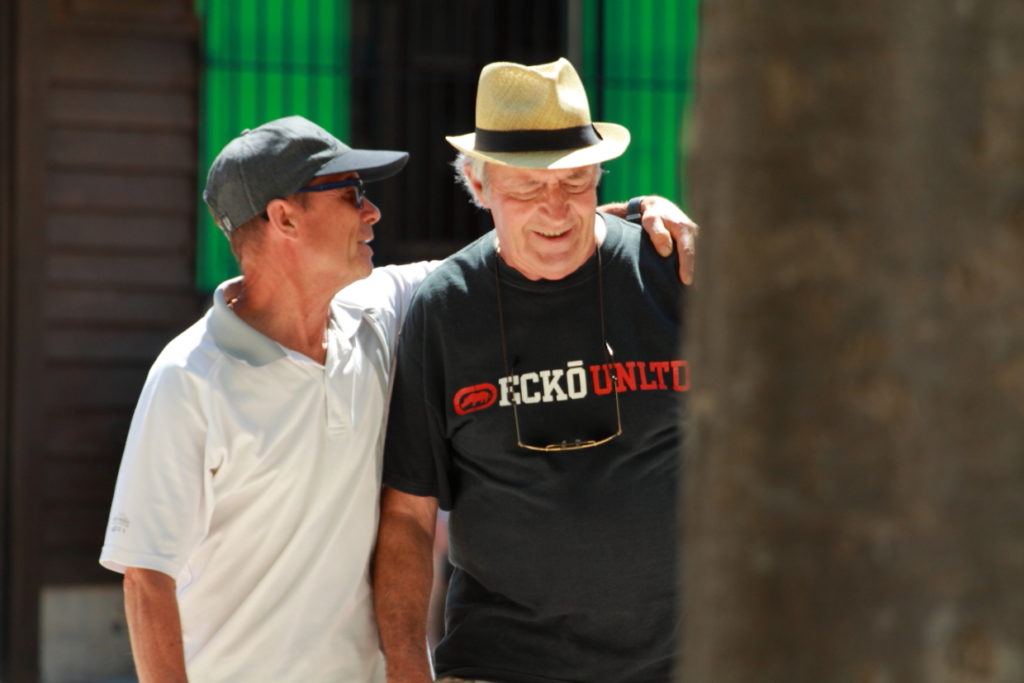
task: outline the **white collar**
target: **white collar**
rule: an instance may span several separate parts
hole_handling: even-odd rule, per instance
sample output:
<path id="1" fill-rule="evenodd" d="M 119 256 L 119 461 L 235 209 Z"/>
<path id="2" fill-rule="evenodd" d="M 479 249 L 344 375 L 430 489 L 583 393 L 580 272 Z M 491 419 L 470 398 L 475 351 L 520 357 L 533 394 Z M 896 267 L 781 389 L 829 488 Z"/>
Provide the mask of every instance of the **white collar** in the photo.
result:
<path id="1" fill-rule="evenodd" d="M 255 366 L 265 365 L 286 356 L 284 349 L 279 343 L 263 334 L 245 322 L 228 307 L 224 294 L 227 288 L 242 278 L 235 278 L 222 283 L 213 294 L 213 305 L 208 314 L 208 328 L 215 343 L 225 353 Z M 342 337 L 348 340 L 356 334 L 364 316 L 364 310 L 351 304 L 340 302 L 337 297 L 331 302 L 330 314 Z"/>

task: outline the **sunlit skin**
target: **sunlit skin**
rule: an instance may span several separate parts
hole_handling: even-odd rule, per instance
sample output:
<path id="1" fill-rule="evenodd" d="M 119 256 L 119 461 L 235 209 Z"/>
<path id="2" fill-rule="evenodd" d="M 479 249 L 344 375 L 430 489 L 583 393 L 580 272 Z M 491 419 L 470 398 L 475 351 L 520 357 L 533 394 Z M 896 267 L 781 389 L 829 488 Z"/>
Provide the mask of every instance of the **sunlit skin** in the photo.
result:
<path id="1" fill-rule="evenodd" d="M 599 166 L 589 166 L 566 169 L 530 169 L 488 164 L 486 188 L 467 170 L 481 204 L 490 210 L 500 246 L 500 253 L 505 262 L 531 280 L 563 278 L 575 271 L 594 253 L 599 234 L 603 235 L 604 225 L 596 215 Z"/>
<path id="2" fill-rule="evenodd" d="M 306 252 L 303 262 L 309 274 L 319 274 L 328 279 L 336 280 L 335 291 L 369 275 L 373 267 L 373 251 L 369 244 L 374 237 L 373 227 L 382 217 L 377 205 L 364 197 L 362 210 L 355 205 L 355 188 L 349 187 L 304 194 L 305 208 L 302 212 L 302 239 L 297 247 Z M 307 185 L 312 186 L 358 177 L 356 172 L 320 176 Z"/>
<path id="3" fill-rule="evenodd" d="M 362 209 L 355 206 L 355 188 L 347 187 L 307 193 L 270 201 L 267 205 L 268 218 L 258 239 L 244 246 L 241 259 L 243 279 L 225 290 L 225 299 L 232 302 L 233 312 L 254 328 L 285 346 L 322 363 L 326 357 L 324 343 L 330 301 L 342 288 L 371 274 L 373 252 L 368 243 L 374 238 L 373 226 L 382 218 L 379 209 L 365 197 Z M 357 177 L 355 172 L 316 177 L 309 185 L 319 184 Z"/>

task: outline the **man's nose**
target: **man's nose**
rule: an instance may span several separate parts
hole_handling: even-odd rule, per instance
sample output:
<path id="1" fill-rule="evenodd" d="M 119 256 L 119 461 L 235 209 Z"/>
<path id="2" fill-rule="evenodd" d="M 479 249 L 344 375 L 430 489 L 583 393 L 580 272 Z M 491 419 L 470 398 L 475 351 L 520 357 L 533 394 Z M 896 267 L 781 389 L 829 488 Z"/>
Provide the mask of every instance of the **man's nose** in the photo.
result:
<path id="1" fill-rule="evenodd" d="M 361 214 L 363 221 L 372 225 L 378 222 L 381 218 L 382 214 L 378 206 L 368 198 L 364 196 L 362 203 Z"/>
<path id="2" fill-rule="evenodd" d="M 547 186 L 543 196 L 543 200 L 552 214 L 558 216 L 567 212 L 569 201 L 569 193 L 562 187 L 560 183 L 556 183 Z"/>

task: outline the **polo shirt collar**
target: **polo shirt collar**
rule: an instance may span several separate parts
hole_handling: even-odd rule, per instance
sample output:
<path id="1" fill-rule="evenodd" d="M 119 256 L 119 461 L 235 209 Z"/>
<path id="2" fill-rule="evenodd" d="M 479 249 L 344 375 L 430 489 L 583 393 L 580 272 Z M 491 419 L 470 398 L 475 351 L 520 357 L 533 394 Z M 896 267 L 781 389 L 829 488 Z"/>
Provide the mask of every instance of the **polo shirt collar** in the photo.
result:
<path id="1" fill-rule="evenodd" d="M 213 305 L 208 314 L 208 329 L 216 345 L 225 353 L 255 366 L 263 366 L 286 356 L 284 348 L 277 342 L 271 339 L 246 323 L 228 307 L 224 294 L 226 288 L 242 279 L 238 277 L 223 283 L 215 290 L 213 297 Z M 336 300 L 331 304 L 331 316 L 343 338 L 349 339 L 356 334 L 362 319 L 362 312 L 359 308 L 342 304 Z"/>

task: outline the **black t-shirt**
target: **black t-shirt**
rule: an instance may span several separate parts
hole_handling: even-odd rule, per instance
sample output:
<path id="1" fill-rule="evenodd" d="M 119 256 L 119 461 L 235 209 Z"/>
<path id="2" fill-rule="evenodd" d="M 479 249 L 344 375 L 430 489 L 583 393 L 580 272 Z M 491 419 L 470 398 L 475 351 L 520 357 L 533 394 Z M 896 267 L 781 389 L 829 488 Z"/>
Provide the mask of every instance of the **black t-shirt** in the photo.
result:
<path id="1" fill-rule="evenodd" d="M 404 325 L 388 425 L 384 470 L 384 484 L 410 494 L 435 496 L 449 510 L 450 557 L 454 566 L 446 608 L 446 634 L 434 653 L 437 674 L 501 681 L 668 681 L 676 628 L 676 525 L 681 399 L 689 387 L 689 367 L 679 347 L 683 289 L 677 278 L 677 260 L 660 258 L 638 227 L 604 215 L 609 230 L 600 252 L 569 277 L 556 281 L 529 281 L 496 257 L 492 232 L 445 261 L 420 287 Z M 522 442 L 538 446 L 572 440 L 599 440 L 616 432 L 618 394 L 622 435 L 597 447 L 561 452 L 538 452 L 517 447 L 516 420 Z"/>

